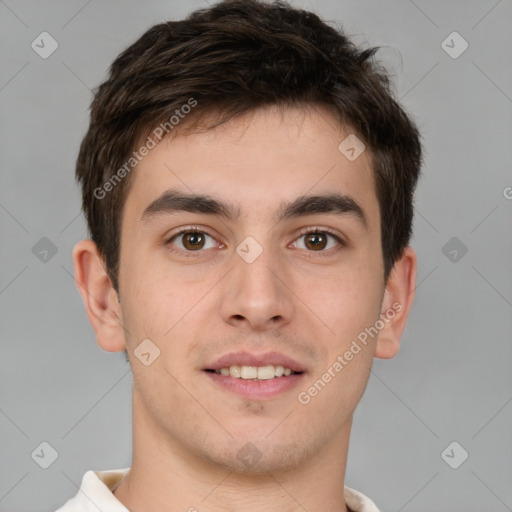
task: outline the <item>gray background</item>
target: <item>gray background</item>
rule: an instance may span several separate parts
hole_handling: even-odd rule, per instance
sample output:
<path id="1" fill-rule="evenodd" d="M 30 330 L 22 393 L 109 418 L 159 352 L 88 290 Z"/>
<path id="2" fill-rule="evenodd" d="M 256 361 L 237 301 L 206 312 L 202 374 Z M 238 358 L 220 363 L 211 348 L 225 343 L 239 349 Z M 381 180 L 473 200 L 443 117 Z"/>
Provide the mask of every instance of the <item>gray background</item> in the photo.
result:
<path id="1" fill-rule="evenodd" d="M 511 36 L 512 4 L 511 0 L 468 1 L 296 0 L 293 4 L 314 10 L 328 20 L 338 20 L 356 43 L 386 46 L 379 54 L 395 74 L 396 93 L 420 126 L 426 146 L 424 173 L 417 192 L 414 245 L 419 258 L 417 295 L 398 357 L 392 360 L 376 360 L 367 390 L 355 414 L 346 484 L 368 494 L 383 511 L 512 511 L 512 346 L 510 338 L 512 323 L 512 216 L 511 136 L 512 132 Z M 77 150 L 87 126 L 91 90 L 102 81 L 113 58 L 154 23 L 182 17 L 193 9 L 206 6 L 205 1 L 64 1 L 0 0 L 0 152 L 1 164 L 0 217 L 1 228 L 0 305 L 2 311 L 1 412 L 0 511 L 54 510 L 75 493 L 86 470 L 128 467 L 131 459 L 131 375 L 123 354 L 109 354 L 98 348 L 73 279 L 71 249 L 86 233 L 73 173 Z M 31 42 L 45 30 L 60 44 L 56 52 L 44 60 L 31 47 Z M 30 455 L 44 441 L 50 443 L 60 455 L 48 469 L 42 469 Z M 455 30 L 470 44 L 463 54 L 453 59 L 440 44 Z M 452 469 L 440 455 L 453 440 L 463 447 L 448 452 L 450 463 L 459 462 L 463 448 L 470 456 L 458 469 Z M 58 250 L 44 259 L 37 244 L 45 236 Z M 461 49 L 461 40 L 448 41 L 454 52 Z"/>

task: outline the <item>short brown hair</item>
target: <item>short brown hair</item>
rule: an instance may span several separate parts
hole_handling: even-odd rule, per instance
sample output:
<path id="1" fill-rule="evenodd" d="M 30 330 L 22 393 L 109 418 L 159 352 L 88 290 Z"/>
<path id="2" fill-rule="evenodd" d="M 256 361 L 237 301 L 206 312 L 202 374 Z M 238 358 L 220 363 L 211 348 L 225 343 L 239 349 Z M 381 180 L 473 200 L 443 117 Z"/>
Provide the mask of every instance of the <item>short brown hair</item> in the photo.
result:
<path id="1" fill-rule="evenodd" d="M 82 204 L 91 237 L 105 261 L 107 272 L 117 292 L 120 254 L 120 232 L 123 207 L 131 181 L 130 171 L 138 163 L 134 153 L 141 141 L 154 142 L 155 133 L 170 134 L 176 123 L 171 118 L 194 118 L 211 111 L 218 112 L 217 124 L 267 105 L 294 106 L 315 104 L 327 107 L 364 142 L 370 154 L 381 215 L 382 248 L 385 280 L 410 239 L 413 214 L 413 194 L 421 168 L 422 150 L 417 127 L 393 97 L 389 76 L 385 69 L 371 59 L 379 48 L 358 49 L 339 28 L 329 26 L 313 13 L 294 8 L 282 0 L 269 3 L 258 0 L 225 0 L 208 8 L 196 11 L 181 21 L 171 21 L 153 26 L 115 59 L 108 77 L 97 89 L 91 106 L 90 125 L 81 145 L 76 167 L 76 176 L 82 188 Z"/>

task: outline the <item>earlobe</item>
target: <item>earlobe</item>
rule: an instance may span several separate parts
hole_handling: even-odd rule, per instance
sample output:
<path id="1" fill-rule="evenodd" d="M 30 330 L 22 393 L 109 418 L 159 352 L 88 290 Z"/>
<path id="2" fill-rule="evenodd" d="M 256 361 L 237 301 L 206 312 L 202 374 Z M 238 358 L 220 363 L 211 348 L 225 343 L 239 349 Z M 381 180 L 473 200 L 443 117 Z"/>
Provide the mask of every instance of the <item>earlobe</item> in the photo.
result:
<path id="1" fill-rule="evenodd" d="M 122 314 L 117 295 L 106 272 L 103 259 L 100 255 L 96 245 L 92 240 L 86 239 L 77 243 L 73 250 L 73 257 L 76 285 L 82 297 L 89 320 L 95 332 L 98 344 L 103 350 L 111 352 L 123 351 L 126 347 L 122 318 Z"/>
<path id="2" fill-rule="evenodd" d="M 413 249 L 409 246 L 404 249 L 401 257 L 396 261 L 387 282 L 381 310 L 381 318 L 384 326 L 380 332 L 379 335 L 374 356 L 380 358 L 386 359 L 393 358 L 399 352 L 400 346 L 400 340 L 406 325 L 407 318 L 415 296 L 415 289 L 417 262 L 416 256 Z"/>

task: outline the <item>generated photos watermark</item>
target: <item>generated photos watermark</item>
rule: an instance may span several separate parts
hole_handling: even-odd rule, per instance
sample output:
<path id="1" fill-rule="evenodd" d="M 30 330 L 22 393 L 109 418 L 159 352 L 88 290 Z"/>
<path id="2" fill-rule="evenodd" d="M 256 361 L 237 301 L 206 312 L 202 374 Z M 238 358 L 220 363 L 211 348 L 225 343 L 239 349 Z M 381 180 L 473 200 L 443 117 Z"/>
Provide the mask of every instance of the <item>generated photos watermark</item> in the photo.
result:
<path id="1" fill-rule="evenodd" d="M 362 349 L 361 344 L 366 347 L 369 340 L 375 338 L 384 327 L 403 309 L 403 305 L 396 301 L 392 306 L 380 315 L 373 325 L 362 330 L 352 342 L 349 348 L 342 355 L 338 355 L 335 362 L 306 390 L 299 393 L 298 398 L 299 403 L 305 405 L 310 403 L 312 399 L 320 393 L 332 379 L 336 377 L 354 358 Z"/>
<path id="2" fill-rule="evenodd" d="M 108 180 L 104 182 L 102 186 L 94 189 L 94 194 L 95 198 L 101 200 L 123 180 L 144 157 L 148 155 L 150 151 L 184 119 L 198 103 L 192 96 L 188 101 L 179 108 L 175 110 L 173 115 L 166 121 L 159 124 L 152 132 L 153 136 L 148 136 L 146 141 L 138 150 L 133 152 L 131 156 Z"/>

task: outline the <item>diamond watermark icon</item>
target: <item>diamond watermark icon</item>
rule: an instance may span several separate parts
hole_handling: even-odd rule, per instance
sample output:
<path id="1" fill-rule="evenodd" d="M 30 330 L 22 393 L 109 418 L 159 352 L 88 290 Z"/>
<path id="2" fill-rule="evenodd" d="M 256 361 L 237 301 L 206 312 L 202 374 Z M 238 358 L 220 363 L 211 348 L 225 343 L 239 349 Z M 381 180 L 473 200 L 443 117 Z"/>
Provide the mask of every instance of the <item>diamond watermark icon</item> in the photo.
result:
<path id="1" fill-rule="evenodd" d="M 339 151 L 350 161 L 354 161 L 365 151 L 365 145 L 355 134 L 351 134 L 343 140 L 338 147 Z"/>
<path id="2" fill-rule="evenodd" d="M 469 45 L 467 41 L 457 32 L 455 31 L 450 34 L 442 41 L 441 46 L 444 51 L 453 59 L 459 58 L 467 49 Z"/>
<path id="3" fill-rule="evenodd" d="M 237 453 L 237 459 L 241 461 L 247 468 L 251 468 L 260 460 L 262 456 L 262 452 L 251 442 L 247 442 Z"/>
<path id="4" fill-rule="evenodd" d="M 263 252 L 263 248 L 252 236 L 248 236 L 237 246 L 236 251 L 239 256 L 247 263 L 251 263 L 255 261 Z"/>
<path id="5" fill-rule="evenodd" d="M 58 457 L 58 453 L 47 441 L 42 442 L 35 448 L 31 454 L 32 459 L 43 469 L 47 469 L 56 461 Z"/>
<path id="6" fill-rule="evenodd" d="M 47 263 L 56 254 L 58 249 L 52 241 L 46 237 L 42 237 L 32 248 L 32 253 L 43 263 Z"/>
<path id="7" fill-rule="evenodd" d="M 468 251 L 467 247 L 461 240 L 456 237 L 452 237 L 442 248 L 443 254 L 453 263 L 458 263 L 465 255 Z"/>
<path id="8" fill-rule="evenodd" d="M 46 59 L 52 55 L 56 51 L 58 47 L 58 43 L 49 33 L 44 31 L 40 34 L 32 41 L 31 46 L 34 51 L 43 59 Z"/>
<path id="9" fill-rule="evenodd" d="M 134 351 L 134 355 L 146 366 L 151 365 L 160 355 L 160 350 L 157 345 L 153 343 L 150 339 L 144 339 L 136 348 Z"/>
<path id="10" fill-rule="evenodd" d="M 462 465 L 465 462 L 469 455 L 467 451 L 457 442 L 453 440 L 441 453 L 441 457 L 452 469 L 456 469 Z"/>

